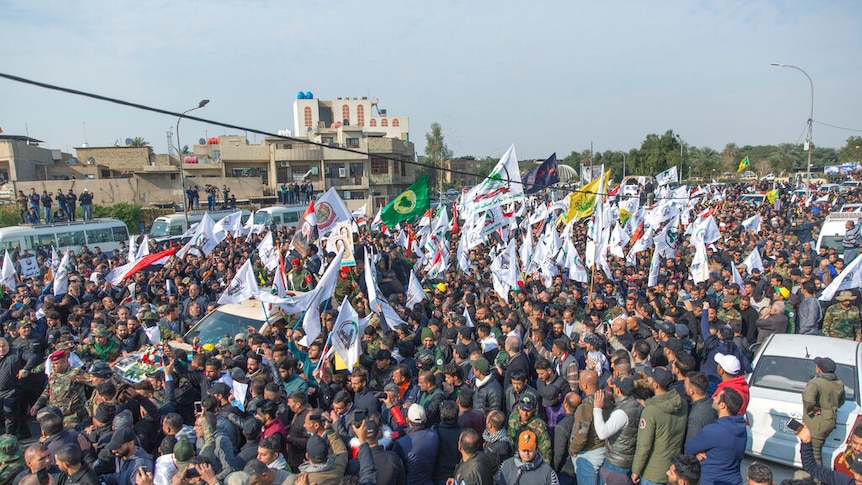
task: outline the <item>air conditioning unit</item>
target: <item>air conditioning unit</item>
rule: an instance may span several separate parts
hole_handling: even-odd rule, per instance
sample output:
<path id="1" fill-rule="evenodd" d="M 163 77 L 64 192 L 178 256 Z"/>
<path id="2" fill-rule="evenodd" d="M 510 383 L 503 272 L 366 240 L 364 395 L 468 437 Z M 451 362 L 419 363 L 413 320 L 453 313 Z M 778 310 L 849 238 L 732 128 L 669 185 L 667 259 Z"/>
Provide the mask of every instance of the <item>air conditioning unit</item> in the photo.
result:
<path id="1" fill-rule="evenodd" d="M 346 176 L 346 168 L 339 168 L 338 170 L 340 179 L 341 178 L 345 178 Z"/>
<path id="2" fill-rule="evenodd" d="M 351 198 L 351 192 L 349 191 L 344 191 L 343 194 L 343 199 L 346 200 L 350 200 Z"/>

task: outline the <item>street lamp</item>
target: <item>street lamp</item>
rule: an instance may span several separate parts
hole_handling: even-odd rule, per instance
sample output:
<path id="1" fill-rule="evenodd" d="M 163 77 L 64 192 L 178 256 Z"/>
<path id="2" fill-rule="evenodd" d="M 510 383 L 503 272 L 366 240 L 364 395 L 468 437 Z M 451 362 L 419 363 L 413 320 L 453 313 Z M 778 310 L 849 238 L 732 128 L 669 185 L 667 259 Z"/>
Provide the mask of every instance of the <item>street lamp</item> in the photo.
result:
<path id="1" fill-rule="evenodd" d="M 681 180 L 684 174 L 683 171 L 683 151 L 684 143 L 679 134 L 675 134 L 676 137 L 680 143 L 680 155 L 679 176 Z M 691 166 L 689 169 L 689 177 L 688 177 L 690 180 L 691 170 Z"/>
<path id="2" fill-rule="evenodd" d="M 204 107 L 209 103 L 209 99 L 204 99 L 199 102 L 198 106 L 194 107 L 183 112 L 178 118 L 176 128 L 178 151 L 178 156 L 180 165 L 181 185 L 181 196 L 182 198 L 186 228 L 187 230 L 189 225 L 188 214 L 189 208 L 186 194 L 184 174 L 184 164 L 182 150 L 182 145 L 180 141 L 180 135 L 179 128 L 180 122 L 187 113 Z"/>
<path id="3" fill-rule="evenodd" d="M 814 86 L 811 78 L 806 71 L 794 65 L 778 63 L 773 62 L 769 65 L 776 67 L 785 67 L 795 69 L 805 75 L 809 82 L 810 86 L 810 114 L 808 120 L 808 132 L 806 146 L 808 153 L 807 170 L 806 195 L 810 193 L 811 175 L 812 142 L 813 121 L 814 99 Z"/>
<path id="4" fill-rule="evenodd" d="M 622 181 L 626 180 L 625 179 L 626 173 L 626 156 L 625 152 L 621 151 L 618 152 L 621 153 L 623 157 L 623 162 Z"/>

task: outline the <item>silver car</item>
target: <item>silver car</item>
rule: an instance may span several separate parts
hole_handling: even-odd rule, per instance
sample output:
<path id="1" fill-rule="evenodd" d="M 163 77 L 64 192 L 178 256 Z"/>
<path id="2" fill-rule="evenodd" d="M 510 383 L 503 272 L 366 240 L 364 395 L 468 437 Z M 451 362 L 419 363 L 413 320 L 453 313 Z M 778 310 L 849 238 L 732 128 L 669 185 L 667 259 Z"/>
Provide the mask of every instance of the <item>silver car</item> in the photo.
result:
<path id="1" fill-rule="evenodd" d="M 856 341 L 826 337 L 789 334 L 774 334 L 768 338 L 758 350 L 753 364 L 754 370 L 748 377 L 750 400 L 747 410 L 747 421 L 749 428 L 746 453 L 752 456 L 800 468 L 799 440 L 787 424 L 790 418 L 802 420 L 802 395 L 807 383 L 815 373 L 814 357 L 830 357 L 837 363 L 836 375 L 845 385 L 846 402 L 838 411 L 836 427 L 826 440 L 822 453 L 825 462 L 834 464 L 844 449 L 845 442 L 861 410 L 859 393 L 860 383 L 859 365 L 862 361 L 862 346 Z"/>

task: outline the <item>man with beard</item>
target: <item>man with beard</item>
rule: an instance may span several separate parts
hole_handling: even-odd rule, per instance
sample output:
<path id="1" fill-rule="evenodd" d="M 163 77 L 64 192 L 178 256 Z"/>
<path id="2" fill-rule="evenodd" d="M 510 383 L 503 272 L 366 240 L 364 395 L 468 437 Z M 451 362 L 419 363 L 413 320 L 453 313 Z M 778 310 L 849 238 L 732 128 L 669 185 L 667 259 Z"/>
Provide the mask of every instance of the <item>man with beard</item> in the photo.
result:
<path id="1" fill-rule="evenodd" d="M 107 446 L 108 450 L 112 455 L 120 460 L 119 469 L 114 473 L 103 475 L 100 478 L 105 485 L 123 485 L 135 483 L 139 468 L 148 471 L 153 470 L 153 461 L 151 456 L 137 446 L 137 438 L 134 432 L 131 428 L 125 427 L 116 430 Z"/>
<path id="2" fill-rule="evenodd" d="M 18 430 L 17 410 L 19 405 L 20 394 L 19 390 L 20 380 L 28 377 L 35 367 L 39 365 L 39 356 L 28 351 L 23 351 L 16 348 L 10 348 L 8 341 L 0 336 L 0 402 L 4 419 L 4 432 L 0 434 L 16 434 Z"/>
<path id="3" fill-rule="evenodd" d="M 537 436 L 533 431 L 525 430 L 519 434 L 517 441 L 518 455 L 507 460 L 502 464 L 498 473 L 496 483 L 500 485 L 535 484 L 542 484 L 557 485 L 559 481 L 557 475 L 548 463 L 544 461 L 542 455 L 537 452 Z"/>
<path id="4" fill-rule="evenodd" d="M 67 350 L 58 350 L 49 356 L 53 371 L 49 379 L 47 386 L 30 410 L 31 416 L 36 416 L 39 409 L 48 405 L 57 406 L 61 411 L 67 424 L 78 423 L 86 413 L 85 409 L 86 401 L 84 377 L 80 368 L 72 368 L 69 361 L 69 354 Z"/>

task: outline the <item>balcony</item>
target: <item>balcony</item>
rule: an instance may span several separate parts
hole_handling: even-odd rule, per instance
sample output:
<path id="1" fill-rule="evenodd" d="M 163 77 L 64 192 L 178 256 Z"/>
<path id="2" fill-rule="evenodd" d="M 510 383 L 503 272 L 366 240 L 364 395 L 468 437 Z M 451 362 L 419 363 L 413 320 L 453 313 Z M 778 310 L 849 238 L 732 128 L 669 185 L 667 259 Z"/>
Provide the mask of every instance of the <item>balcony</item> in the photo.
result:
<path id="1" fill-rule="evenodd" d="M 367 182 L 367 178 L 363 176 L 349 176 L 347 177 L 326 177 L 325 180 L 326 187 L 334 187 L 338 189 L 353 189 L 368 188 Z"/>

